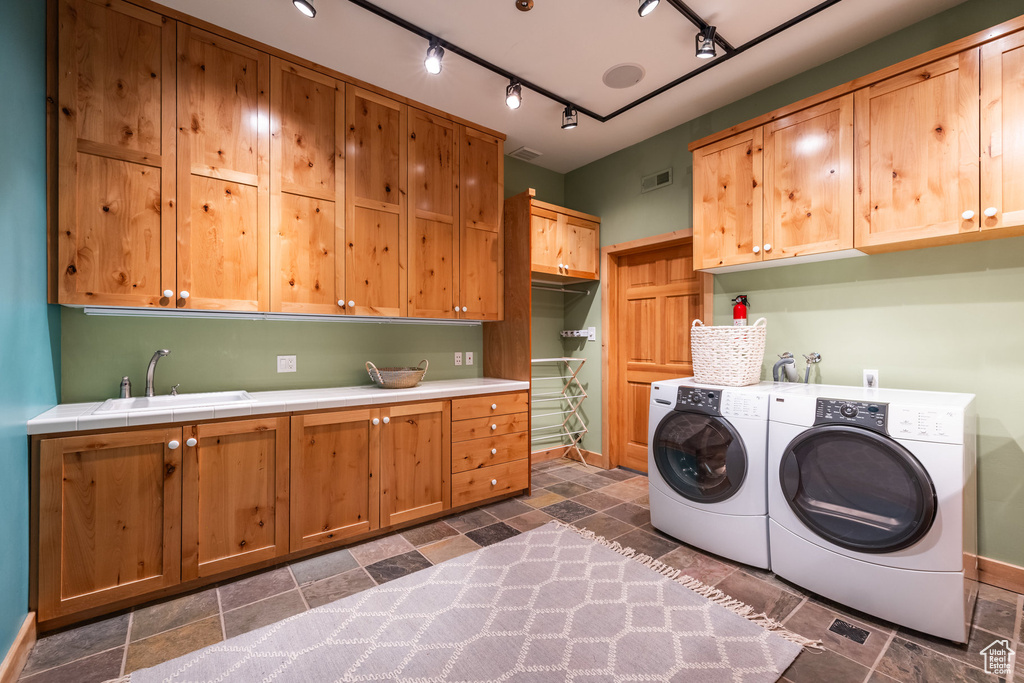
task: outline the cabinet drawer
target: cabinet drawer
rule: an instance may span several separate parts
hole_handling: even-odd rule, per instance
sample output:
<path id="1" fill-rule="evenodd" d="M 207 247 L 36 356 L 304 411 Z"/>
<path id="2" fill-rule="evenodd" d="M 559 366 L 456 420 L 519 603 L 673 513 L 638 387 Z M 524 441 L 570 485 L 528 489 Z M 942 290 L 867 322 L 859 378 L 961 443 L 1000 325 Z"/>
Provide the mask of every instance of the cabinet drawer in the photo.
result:
<path id="1" fill-rule="evenodd" d="M 452 422 L 452 441 L 456 442 L 527 431 L 529 423 L 529 413 L 524 412 L 514 414 L 455 421 Z"/>
<path id="2" fill-rule="evenodd" d="M 473 397 L 452 400 L 452 420 L 461 420 L 477 418 L 495 415 L 501 415 L 528 411 L 528 395 L 525 391 L 515 393 Z"/>
<path id="3" fill-rule="evenodd" d="M 462 472 L 513 461 L 527 457 L 528 453 L 529 435 L 525 431 L 500 436 L 478 439 L 456 443 L 452 447 L 452 472 Z"/>
<path id="4" fill-rule="evenodd" d="M 507 493 L 526 489 L 529 481 L 529 458 L 455 474 L 452 478 L 452 506 L 455 507 L 476 502 Z"/>

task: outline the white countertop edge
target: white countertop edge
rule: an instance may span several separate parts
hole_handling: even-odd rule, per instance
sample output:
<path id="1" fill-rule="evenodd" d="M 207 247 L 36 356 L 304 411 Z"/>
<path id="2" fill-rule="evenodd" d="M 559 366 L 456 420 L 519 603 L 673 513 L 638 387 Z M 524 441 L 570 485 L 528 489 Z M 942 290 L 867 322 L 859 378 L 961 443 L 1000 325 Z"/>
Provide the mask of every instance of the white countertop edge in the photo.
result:
<path id="1" fill-rule="evenodd" d="M 252 415 L 293 412 L 455 398 L 461 396 L 529 390 L 530 382 L 483 377 L 485 378 L 428 381 L 409 389 L 383 389 L 370 385 L 347 387 L 250 392 L 254 400 L 244 405 L 230 405 L 170 408 L 165 410 L 130 413 L 105 412 L 98 415 L 92 413 L 102 402 L 63 404 L 54 407 L 27 422 L 27 434 L 34 435 L 116 428 Z"/>

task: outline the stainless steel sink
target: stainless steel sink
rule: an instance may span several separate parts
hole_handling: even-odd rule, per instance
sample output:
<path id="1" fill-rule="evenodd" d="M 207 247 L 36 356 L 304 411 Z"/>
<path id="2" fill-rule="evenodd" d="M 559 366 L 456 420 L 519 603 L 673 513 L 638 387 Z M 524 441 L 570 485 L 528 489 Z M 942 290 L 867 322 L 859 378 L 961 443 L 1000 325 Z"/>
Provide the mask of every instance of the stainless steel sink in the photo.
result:
<path id="1" fill-rule="evenodd" d="M 212 392 L 117 399 L 109 399 L 100 405 L 93 413 L 110 412 L 133 412 L 163 410 L 178 408 L 194 408 L 232 404 L 242 404 L 255 401 L 251 395 L 243 390 L 238 391 Z"/>

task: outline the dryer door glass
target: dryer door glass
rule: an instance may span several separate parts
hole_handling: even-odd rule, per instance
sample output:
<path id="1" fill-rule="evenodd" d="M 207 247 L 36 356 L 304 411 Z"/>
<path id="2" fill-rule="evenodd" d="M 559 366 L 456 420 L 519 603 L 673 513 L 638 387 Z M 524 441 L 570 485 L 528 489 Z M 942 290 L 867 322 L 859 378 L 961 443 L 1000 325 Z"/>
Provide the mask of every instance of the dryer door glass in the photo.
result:
<path id="1" fill-rule="evenodd" d="M 741 437 L 727 421 L 713 416 L 683 412 L 672 412 L 662 420 L 656 432 L 652 446 L 655 462 L 660 474 L 672 488 L 686 499 L 701 503 L 714 503 L 730 498 L 738 491 L 745 477 L 747 466 L 747 457 Z"/>
<path id="2" fill-rule="evenodd" d="M 910 546 L 922 538 L 930 528 L 935 517 L 936 497 L 930 477 L 917 459 L 905 448 L 890 438 L 860 428 L 841 425 L 829 425 L 809 429 L 789 444 L 782 458 L 779 475 L 782 488 L 791 508 L 806 526 L 824 539 L 843 548 L 868 553 L 893 552 Z"/>

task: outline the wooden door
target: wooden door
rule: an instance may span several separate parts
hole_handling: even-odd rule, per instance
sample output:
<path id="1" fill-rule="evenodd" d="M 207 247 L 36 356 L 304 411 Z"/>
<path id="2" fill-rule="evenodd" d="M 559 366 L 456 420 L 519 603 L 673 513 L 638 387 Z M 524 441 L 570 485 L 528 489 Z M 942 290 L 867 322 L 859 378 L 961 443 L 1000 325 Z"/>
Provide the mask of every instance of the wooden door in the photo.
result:
<path id="1" fill-rule="evenodd" d="M 346 310 L 344 270 L 345 264 L 344 233 L 344 144 L 345 84 L 308 69 L 275 58 L 271 59 L 271 311 L 316 314 L 340 314 Z"/>
<path id="2" fill-rule="evenodd" d="M 380 411 L 376 409 L 356 409 L 337 412 L 295 416 L 291 421 L 291 484 L 290 489 L 291 511 L 291 550 L 295 551 L 335 542 L 379 528 Z"/>
<path id="3" fill-rule="evenodd" d="M 58 256 L 57 295 L 59 303 L 170 308 L 175 307 L 175 98 L 174 21 L 121 1 L 61 0 L 59 7 L 58 50 Z"/>
<path id="4" fill-rule="evenodd" d="M 458 281 L 455 274 L 459 272 L 458 228 L 459 194 L 459 136 L 454 122 L 411 108 L 409 118 L 409 205 L 410 219 L 408 253 L 409 272 L 408 281 L 408 317 L 456 318 L 455 303 L 458 299 Z"/>
<path id="5" fill-rule="evenodd" d="M 178 27 L 178 233 L 178 306 L 190 308 L 252 311 L 269 309 L 269 283 L 266 275 L 269 264 L 269 55 L 184 24 Z"/>
<path id="6" fill-rule="evenodd" d="M 406 135 L 408 106 L 352 86 L 347 90 L 346 188 L 346 296 L 354 305 L 349 307 L 348 313 L 366 316 L 405 316 L 407 309 L 406 249 L 407 239 L 406 189 L 407 167 Z"/>
<path id="7" fill-rule="evenodd" d="M 694 212 L 693 239 L 694 267 L 698 269 L 753 263 L 762 261 L 763 197 L 762 177 L 763 171 L 763 128 L 756 128 L 693 151 Z"/>
<path id="8" fill-rule="evenodd" d="M 599 223 L 572 216 L 567 216 L 564 231 L 566 258 L 563 274 L 574 278 L 599 279 Z"/>
<path id="9" fill-rule="evenodd" d="M 450 403 L 446 401 L 395 406 L 381 410 L 381 446 L 380 527 L 386 527 L 440 512 L 450 507 L 451 442 L 450 433 Z"/>
<path id="10" fill-rule="evenodd" d="M 856 154 L 855 243 L 858 249 L 871 252 L 955 242 L 959 234 L 979 230 L 979 50 L 972 49 L 857 91 L 855 98 Z"/>
<path id="11" fill-rule="evenodd" d="M 822 253 L 853 248 L 853 161 L 854 97 L 850 94 L 775 121 L 765 125 L 764 168 L 764 232 L 763 257 L 767 260 Z"/>
<path id="12" fill-rule="evenodd" d="M 288 476 L 289 422 L 287 417 L 267 418 L 197 425 L 184 428 L 185 440 L 182 515 L 182 575 L 184 580 L 200 578 L 281 556 L 288 552 L 288 517 L 289 483 Z"/>
<path id="13" fill-rule="evenodd" d="M 460 195 L 461 203 L 459 313 L 461 318 L 477 320 L 499 320 L 503 318 L 504 300 L 504 244 L 502 228 L 502 215 L 504 184 L 503 139 L 460 125 L 461 134 L 460 147 Z"/>
<path id="14" fill-rule="evenodd" d="M 981 226 L 984 231 L 1024 226 L 1024 88 L 1020 87 L 1024 79 L 1024 34 L 1016 33 L 999 40 L 981 47 L 982 70 L 981 143 Z"/>
<path id="15" fill-rule="evenodd" d="M 181 538 L 181 428 L 168 428 L 41 440 L 40 445 L 39 478 L 39 621 L 47 620 L 165 588 L 179 583 Z"/>
<path id="16" fill-rule="evenodd" d="M 611 464 L 647 472 L 648 407 L 651 383 L 658 380 L 691 376 L 690 325 L 697 318 L 709 323 L 713 285 L 712 276 L 694 272 L 691 243 L 689 239 L 618 256 L 609 262 L 611 273 L 606 273 L 609 300 L 606 332 L 610 341 L 608 402 L 607 409 Z"/>
<path id="17" fill-rule="evenodd" d="M 566 215 L 542 207 L 534 206 L 531 209 L 531 271 L 541 273 L 559 275 L 563 273 L 562 269 L 566 259 L 563 250 L 565 245 Z"/>

